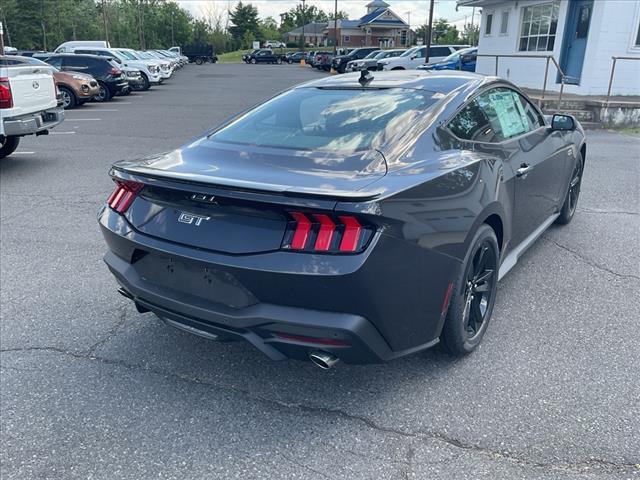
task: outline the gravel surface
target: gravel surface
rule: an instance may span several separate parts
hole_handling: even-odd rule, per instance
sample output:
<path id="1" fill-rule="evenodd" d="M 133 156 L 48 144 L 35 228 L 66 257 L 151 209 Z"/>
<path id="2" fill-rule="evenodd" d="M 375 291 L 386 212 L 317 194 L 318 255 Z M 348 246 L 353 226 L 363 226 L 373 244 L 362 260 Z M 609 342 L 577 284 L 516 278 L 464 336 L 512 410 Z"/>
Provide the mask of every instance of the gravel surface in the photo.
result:
<path id="1" fill-rule="evenodd" d="M 0 161 L 0 220 L 1 474 L 3 479 L 235 478 L 456 479 L 640 479 L 640 248 L 640 138 L 612 132 L 588 132 L 588 153 L 579 210 L 570 226 L 550 228 L 501 283 L 492 323 L 479 351 L 461 360 L 453 360 L 437 348 L 381 366 L 350 366 L 342 364 L 328 372 L 298 361 L 272 362 L 244 343 L 216 343 L 167 327 L 150 314 L 141 315 L 116 292 L 116 284 L 101 259 L 105 249 L 96 221 L 97 211 L 113 188 L 107 173 L 111 162 L 173 149 L 227 117 L 291 85 L 323 75 L 299 66 L 206 65 L 185 67 L 161 87 L 68 112 L 67 120 L 48 137 L 24 138 L 16 155 Z"/>

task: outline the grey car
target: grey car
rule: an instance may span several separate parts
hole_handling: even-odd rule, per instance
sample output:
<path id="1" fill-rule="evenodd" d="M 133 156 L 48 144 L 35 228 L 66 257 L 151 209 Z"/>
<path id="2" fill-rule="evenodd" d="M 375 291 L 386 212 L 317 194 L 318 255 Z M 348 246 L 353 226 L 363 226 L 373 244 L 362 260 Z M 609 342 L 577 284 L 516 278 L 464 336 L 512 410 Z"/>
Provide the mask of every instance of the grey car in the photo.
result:
<path id="1" fill-rule="evenodd" d="M 139 312 L 153 312 L 169 324 L 212 339 L 244 339 L 272 359 L 309 359 L 327 369 L 340 360 L 351 363 L 381 362 L 408 355 L 441 343 L 451 354 L 464 355 L 474 350 L 486 333 L 496 298 L 498 280 L 516 264 L 521 254 L 553 223 L 568 224 L 576 210 L 587 149 L 584 131 L 573 117 L 561 114 L 548 118 L 517 87 L 503 79 L 464 72 L 363 72 L 316 80 L 289 90 L 211 130 L 177 150 L 146 158 L 115 163 L 110 172 L 116 188 L 99 213 L 99 223 L 109 249 L 104 259 L 118 283 L 119 292 L 134 302 Z"/>

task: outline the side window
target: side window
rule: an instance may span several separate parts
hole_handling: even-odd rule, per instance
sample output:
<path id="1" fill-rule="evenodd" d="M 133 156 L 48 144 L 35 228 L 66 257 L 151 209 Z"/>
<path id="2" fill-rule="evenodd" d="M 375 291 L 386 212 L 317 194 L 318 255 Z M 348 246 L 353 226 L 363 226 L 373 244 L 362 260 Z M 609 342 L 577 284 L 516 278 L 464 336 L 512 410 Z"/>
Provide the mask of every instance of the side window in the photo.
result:
<path id="1" fill-rule="evenodd" d="M 450 49 L 447 47 L 431 47 L 430 50 L 430 57 L 445 57 L 450 55 L 451 53 Z"/>
<path id="2" fill-rule="evenodd" d="M 499 87 L 490 90 L 479 95 L 449 123 L 449 129 L 458 137 L 466 140 L 495 143 L 503 141 L 529 132 L 544 124 L 532 105 L 518 93 L 508 88 Z"/>
<path id="3" fill-rule="evenodd" d="M 54 57 L 46 60 L 47 63 L 58 69 L 61 69 L 62 67 L 62 58 L 60 57 Z"/>
<path id="4" fill-rule="evenodd" d="M 477 100 L 473 100 L 455 116 L 448 126 L 449 130 L 456 136 L 462 139 L 471 141 L 495 143 L 502 140 L 497 138 L 493 127 L 484 111 L 480 107 Z"/>
<path id="5" fill-rule="evenodd" d="M 516 104 L 518 102 L 527 119 L 529 123 L 530 130 L 535 130 L 545 125 L 542 117 L 539 113 L 537 109 L 525 98 L 521 95 L 516 92 L 514 92 L 516 99 Z"/>

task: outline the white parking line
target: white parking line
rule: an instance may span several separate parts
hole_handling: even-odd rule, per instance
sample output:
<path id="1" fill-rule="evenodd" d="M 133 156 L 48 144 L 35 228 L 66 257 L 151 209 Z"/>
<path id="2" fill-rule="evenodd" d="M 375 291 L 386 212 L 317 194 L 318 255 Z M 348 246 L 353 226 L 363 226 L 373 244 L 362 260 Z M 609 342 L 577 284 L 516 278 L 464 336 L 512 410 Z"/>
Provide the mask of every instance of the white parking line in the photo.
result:
<path id="1" fill-rule="evenodd" d="M 74 131 L 70 131 L 54 132 L 52 131 L 48 134 L 53 135 L 65 135 L 76 134 L 76 132 Z"/>
<path id="2" fill-rule="evenodd" d="M 73 122 L 78 121 L 100 121 L 103 119 L 97 118 L 71 118 L 65 117 L 65 121 Z"/>
<path id="3" fill-rule="evenodd" d="M 115 109 L 110 109 L 94 108 L 90 108 L 92 109 L 84 110 L 74 110 L 69 112 L 65 112 L 65 115 L 69 114 L 82 113 L 106 112 L 116 112 L 119 110 Z"/>
<path id="4" fill-rule="evenodd" d="M 17 155 L 26 155 L 33 154 L 36 152 L 30 151 L 17 151 L 12 154 Z"/>

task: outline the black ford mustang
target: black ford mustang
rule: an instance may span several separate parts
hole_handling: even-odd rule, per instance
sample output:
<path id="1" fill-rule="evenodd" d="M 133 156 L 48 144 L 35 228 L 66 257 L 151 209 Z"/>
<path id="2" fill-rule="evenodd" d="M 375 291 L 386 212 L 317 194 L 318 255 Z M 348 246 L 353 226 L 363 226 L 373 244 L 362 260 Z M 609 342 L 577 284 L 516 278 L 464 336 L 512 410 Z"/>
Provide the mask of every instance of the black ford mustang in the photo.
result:
<path id="1" fill-rule="evenodd" d="M 243 338 L 273 359 L 309 357 L 325 369 L 340 359 L 352 364 L 385 361 L 442 343 L 453 355 L 472 352 L 485 333 L 494 305 L 498 280 L 516 263 L 518 258 L 552 222 L 568 224 L 575 212 L 586 154 L 585 134 L 572 116 L 556 115 L 550 120 L 513 85 L 501 79 L 458 72 L 421 72 L 401 71 L 326 78 L 293 88 L 242 114 L 178 150 L 136 161 L 117 162 L 110 173 L 117 186 L 98 216 L 109 250 L 104 259 L 120 285 L 119 292 L 134 301 L 140 312 L 153 312 L 170 324 L 209 338 Z"/>

